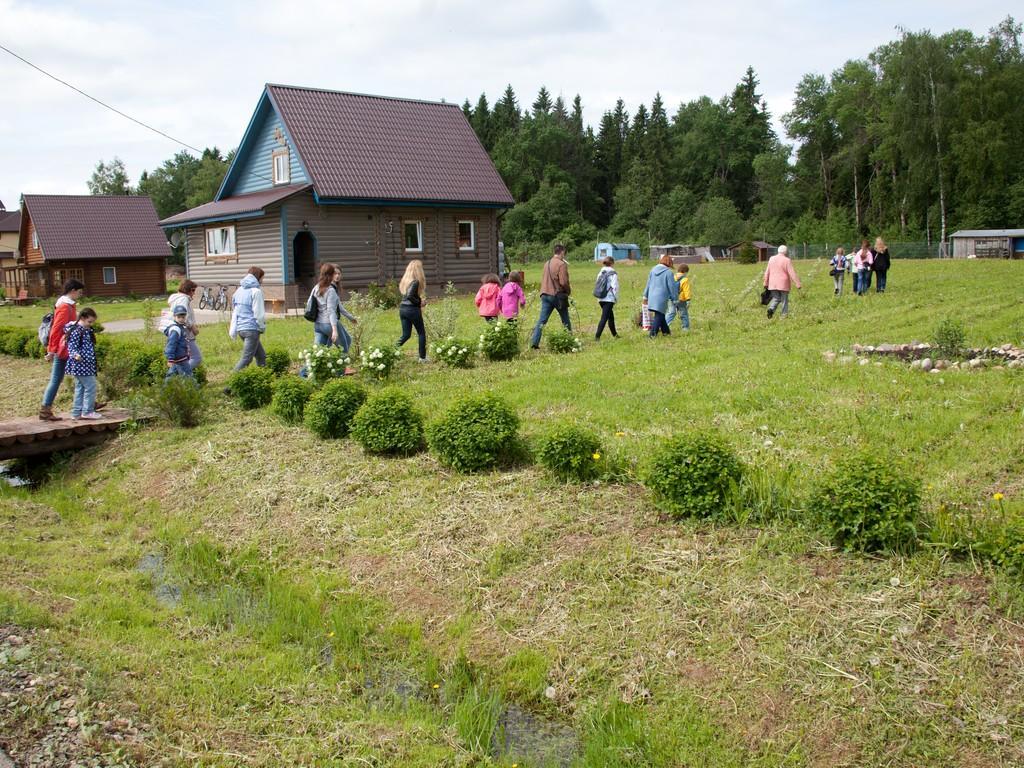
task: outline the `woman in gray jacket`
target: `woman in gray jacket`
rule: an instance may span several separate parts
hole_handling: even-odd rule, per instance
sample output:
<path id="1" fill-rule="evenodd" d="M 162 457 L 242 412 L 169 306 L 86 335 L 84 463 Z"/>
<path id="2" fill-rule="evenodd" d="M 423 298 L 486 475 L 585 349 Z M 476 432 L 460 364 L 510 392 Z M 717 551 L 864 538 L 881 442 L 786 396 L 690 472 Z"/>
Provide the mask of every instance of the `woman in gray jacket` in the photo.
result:
<path id="1" fill-rule="evenodd" d="M 355 324 L 356 318 L 349 313 L 341 303 L 337 284 L 340 279 L 340 272 L 334 263 L 324 263 L 321 267 L 319 279 L 310 296 L 317 302 L 318 312 L 314 325 L 314 344 L 325 346 L 340 346 L 347 355 L 352 339 L 340 322 L 340 317 L 345 317 Z"/>

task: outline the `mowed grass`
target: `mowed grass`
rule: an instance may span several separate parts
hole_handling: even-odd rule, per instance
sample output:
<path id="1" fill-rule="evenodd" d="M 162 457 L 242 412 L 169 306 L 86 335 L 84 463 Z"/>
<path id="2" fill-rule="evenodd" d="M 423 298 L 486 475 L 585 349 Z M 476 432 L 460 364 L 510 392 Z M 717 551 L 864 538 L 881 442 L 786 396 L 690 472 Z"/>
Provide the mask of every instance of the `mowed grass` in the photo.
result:
<path id="1" fill-rule="evenodd" d="M 1024 264 L 897 262 L 887 294 L 834 299 L 824 263 L 797 262 L 806 290 L 793 296 L 790 318 L 769 323 L 757 305 L 760 269 L 723 264 L 694 267 L 693 332 L 651 342 L 630 324 L 648 269 L 622 267 L 621 340 L 589 338 L 597 317 L 592 265 L 571 265 L 585 350 L 577 355 L 529 353 L 517 361 L 460 371 L 405 361 L 395 377 L 431 417 L 464 392 L 490 389 L 514 403 L 530 436 L 557 420 L 577 419 L 601 433 L 606 453 L 626 469 L 640 463 L 659 440 L 684 429 L 721 431 L 763 481 L 746 526 L 667 521 L 635 483 L 565 486 L 531 467 L 473 477 L 450 473 L 426 455 L 393 461 L 367 457 L 351 442 L 322 443 L 264 412 L 244 413 L 220 400 L 209 423 L 193 431 L 149 427 L 74 458 L 48 486 L 33 492 L 6 490 L 0 498 L 0 616 L 52 626 L 51 636 L 90 671 L 98 694 L 135 705 L 153 727 L 150 754 L 206 765 L 457 765 L 514 760 L 488 757 L 483 735 L 495 717 L 495 696 L 577 729 L 579 765 L 1014 765 L 1023 761 L 1020 586 L 929 546 L 907 559 L 836 554 L 802 516 L 802 498 L 835 459 L 861 447 L 898 458 L 922 479 L 927 513 L 944 506 L 989 515 L 996 489 L 1019 511 L 1024 443 L 1022 377 L 1015 371 L 920 373 L 901 366 L 826 363 L 820 353 L 862 343 L 926 340 L 942 316 L 960 317 L 972 344 L 1020 343 L 1024 330 L 1020 286 Z M 4 416 L 32 408 L 47 375 L 44 363 L 1 359 Z M 163 551 L 184 599 L 177 608 L 161 608 L 135 564 L 151 551 Z M 199 335 L 215 383 L 223 380 L 239 349 L 214 325 Z M 297 352 L 311 340 L 308 322 L 271 321 L 265 343 Z M 370 324 L 369 338 L 384 343 L 398 337 L 393 311 Z M 469 299 L 461 299 L 459 329 L 468 340 L 483 328 Z M 413 681 L 419 694 L 404 698 L 379 680 Z"/>

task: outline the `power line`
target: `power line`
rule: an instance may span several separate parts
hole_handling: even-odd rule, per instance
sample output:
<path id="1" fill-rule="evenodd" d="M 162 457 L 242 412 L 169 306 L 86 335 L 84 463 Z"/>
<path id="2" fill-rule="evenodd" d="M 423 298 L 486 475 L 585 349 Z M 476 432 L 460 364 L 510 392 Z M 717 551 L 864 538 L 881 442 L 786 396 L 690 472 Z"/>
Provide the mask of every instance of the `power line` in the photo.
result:
<path id="1" fill-rule="evenodd" d="M 195 152 L 202 156 L 202 150 L 170 135 L 163 131 L 135 118 L 95 97 L 66 81 L 47 71 L 1 44 L 0 49 L 51 79 L 67 87 L 99 105 L 155 133 Z"/>

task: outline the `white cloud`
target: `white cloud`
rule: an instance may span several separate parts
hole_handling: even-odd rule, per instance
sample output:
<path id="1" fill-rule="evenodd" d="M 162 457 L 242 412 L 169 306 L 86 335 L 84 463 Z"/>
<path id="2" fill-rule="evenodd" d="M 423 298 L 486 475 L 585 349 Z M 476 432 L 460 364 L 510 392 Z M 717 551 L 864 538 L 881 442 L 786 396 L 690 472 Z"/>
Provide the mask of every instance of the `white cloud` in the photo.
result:
<path id="1" fill-rule="evenodd" d="M 483 3 L 473 0 L 321 0 L 287 3 L 253 0 L 159 2 L 0 0 L 0 42 L 94 95 L 192 145 L 231 148 L 238 143 L 265 81 L 458 102 L 486 91 L 492 104 L 510 82 L 523 105 L 531 104 L 541 84 L 568 100 L 580 92 L 590 124 L 622 96 L 631 113 L 659 90 L 671 115 L 682 102 L 707 94 L 716 100 L 731 90 L 749 64 L 756 69 L 776 124 L 791 102 L 793 89 L 804 72 L 828 72 L 897 35 L 895 25 L 939 31 L 962 26 L 981 34 L 1005 16 L 1005 9 L 990 0 L 965 5 L 951 0 L 913 0 L 909 2 L 776 0 L 709 3 L 644 0 L 519 0 L 514 3 Z M 181 148 L 105 110 L 0 52 L 0 198 L 13 208 L 21 192 L 86 192 L 85 181 L 98 160 L 121 156 L 134 180 Z"/>

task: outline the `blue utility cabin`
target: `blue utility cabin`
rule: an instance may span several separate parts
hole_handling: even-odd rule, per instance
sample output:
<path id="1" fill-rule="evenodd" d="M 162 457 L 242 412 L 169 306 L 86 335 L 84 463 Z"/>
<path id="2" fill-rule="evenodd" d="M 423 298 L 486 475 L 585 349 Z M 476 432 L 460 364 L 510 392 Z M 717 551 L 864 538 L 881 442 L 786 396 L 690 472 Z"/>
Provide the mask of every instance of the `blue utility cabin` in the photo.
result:
<path id="1" fill-rule="evenodd" d="M 594 257 L 594 261 L 600 261 L 608 256 L 612 256 L 617 261 L 632 259 L 635 260 L 640 260 L 641 256 L 641 251 L 639 245 L 628 243 L 598 243 L 595 248 Z"/>

